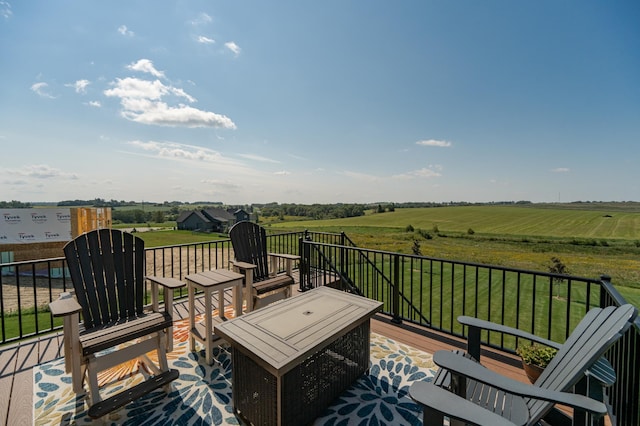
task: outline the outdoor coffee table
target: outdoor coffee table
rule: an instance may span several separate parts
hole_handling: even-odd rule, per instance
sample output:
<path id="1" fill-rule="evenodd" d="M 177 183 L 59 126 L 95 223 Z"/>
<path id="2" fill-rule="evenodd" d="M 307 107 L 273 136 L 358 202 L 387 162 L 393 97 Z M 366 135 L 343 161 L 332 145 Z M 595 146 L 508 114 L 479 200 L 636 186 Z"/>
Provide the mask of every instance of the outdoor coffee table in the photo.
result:
<path id="1" fill-rule="evenodd" d="M 319 287 L 297 296 L 274 303 L 268 306 L 215 326 L 215 333 L 229 342 L 232 348 L 232 387 L 234 411 L 244 420 L 255 425 L 305 425 L 317 418 L 332 401 L 368 370 L 370 361 L 370 318 L 382 308 L 382 303 L 326 287 Z"/>
<path id="2" fill-rule="evenodd" d="M 190 350 L 195 351 L 195 340 L 201 342 L 205 347 L 206 361 L 211 365 L 213 361 L 212 352 L 214 342 L 220 338 L 213 333 L 213 322 L 219 323 L 226 320 L 224 313 L 225 302 L 224 297 L 224 289 L 233 288 L 233 301 L 236 318 L 242 315 L 243 296 L 242 298 L 244 275 L 225 269 L 217 269 L 188 275 L 185 277 L 188 288 L 189 320 L 190 324 Z M 204 293 L 205 313 L 204 324 L 195 322 L 195 289 L 201 289 Z M 214 291 L 218 291 L 218 309 L 219 313 L 217 318 L 212 318 L 212 308 L 211 297 Z"/>

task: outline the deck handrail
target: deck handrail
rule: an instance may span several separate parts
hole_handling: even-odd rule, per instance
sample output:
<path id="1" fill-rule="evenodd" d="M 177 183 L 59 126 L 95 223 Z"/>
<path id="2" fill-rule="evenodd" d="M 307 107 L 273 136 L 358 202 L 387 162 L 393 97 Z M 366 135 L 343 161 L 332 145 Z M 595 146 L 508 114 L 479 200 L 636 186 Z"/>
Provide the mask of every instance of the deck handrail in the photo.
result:
<path id="1" fill-rule="evenodd" d="M 322 283 L 322 277 L 327 269 L 337 271 L 365 296 L 383 302 L 383 312 L 393 317 L 396 322 L 406 321 L 459 337 L 466 337 L 466 330 L 454 319 L 461 315 L 469 315 L 517 328 L 562 343 L 589 308 L 625 304 L 625 299 L 613 286 L 609 277 L 603 276 L 597 279 L 435 258 L 317 242 L 306 240 L 301 242 L 301 273 L 311 275 L 300 280 L 310 283 Z M 639 424 L 640 396 L 640 369 L 636 364 L 637 355 L 640 351 L 640 320 L 636 319 L 635 324 L 605 355 L 619 373 L 618 381 L 605 393 L 610 413 L 617 424 L 628 426 Z M 516 338 L 493 332 L 482 336 L 483 343 L 498 350 L 513 353 L 520 342 Z"/>
<path id="2" fill-rule="evenodd" d="M 61 322 L 51 316 L 47 305 L 61 293 L 72 290 L 73 286 L 68 273 L 65 257 L 61 257 L 0 263 L 0 345 L 23 340 L 62 329 Z M 230 239 L 226 238 L 204 242 L 180 244 L 147 248 L 146 275 L 154 275 L 177 278 L 183 280 L 186 275 L 214 268 L 230 269 L 233 252 Z M 344 242 L 344 234 L 306 231 L 267 234 L 267 246 L 269 251 L 298 254 L 298 241 L 305 236 L 321 241 L 332 242 Z M 174 297 L 178 299 L 187 296 L 185 288 L 177 291 Z M 279 271 L 285 271 L 285 263 L 277 265 Z"/>
<path id="3" fill-rule="evenodd" d="M 595 279 L 482 264 L 360 248 L 344 234 L 302 231 L 268 235 L 268 247 L 270 251 L 302 255 L 299 269 L 302 281 L 307 280 L 303 290 L 325 284 L 333 275 L 346 280 L 365 296 L 383 302 L 383 311 L 399 322 L 410 322 L 458 337 L 465 337 L 466 331 L 455 321 L 458 315 L 469 315 L 516 327 L 552 340 L 563 342 L 589 308 L 596 306 L 620 305 L 626 302 L 606 276 Z M 0 345 L 15 342 L 61 329 L 61 324 L 53 319 L 46 306 L 63 291 L 69 291 L 73 286 L 66 272 L 66 260 L 62 257 L 0 264 Z M 606 392 L 615 424 L 628 426 L 640 424 L 640 368 L 636 361 L 640 348 L 640 320 L 636 319 L 635 325 L 607 354 L 607 358 L 620 374 L 614 386 Z M 233 253 L 229 238 L 207 242 L 147 248 L 147 274 L 183 278 L 188 274 L 214 268 L 229 268 Z M 485 343 L 498 350 L 513 353 L 519 341 L 494 333 L 483 336 Z M 187 297 L 183 289 L 175 298 Z"/>

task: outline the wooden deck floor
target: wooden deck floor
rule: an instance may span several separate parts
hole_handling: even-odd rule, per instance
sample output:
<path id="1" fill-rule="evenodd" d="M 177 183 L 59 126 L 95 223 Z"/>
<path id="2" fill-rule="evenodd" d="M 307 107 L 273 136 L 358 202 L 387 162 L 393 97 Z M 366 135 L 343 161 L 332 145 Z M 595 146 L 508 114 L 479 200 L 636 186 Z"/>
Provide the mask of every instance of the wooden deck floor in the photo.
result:
<path id="1" fill-rule="evenodd" d="M 62 357 L 62 335 L 58 333 L 0 348 L 0 425 L 33 425 L 33 366 Z M 464 348 L 464 342 L 426 329 L 409 325 L 397 325 L 390 322 L 390 318 L 379 314 L 372 320 L 372 331 L 429 353 L 442 349 Z M 483 360 L 483 364 L 510 377 L 523 381 L 527 380 L 515 357 L 507 357 L 488 353 Z M 186 301 L 179 301 L 174 308 L 174 319 L 180 319 L 188 317 L 188 306 Z M 196 307 L 200 313 L 204 311 L 204 303 L 199 297 Z M 296 287 L 292 292 L 294 296 L 298 293 Z M 228 303 L 232 302 L 228 295 Z"/>

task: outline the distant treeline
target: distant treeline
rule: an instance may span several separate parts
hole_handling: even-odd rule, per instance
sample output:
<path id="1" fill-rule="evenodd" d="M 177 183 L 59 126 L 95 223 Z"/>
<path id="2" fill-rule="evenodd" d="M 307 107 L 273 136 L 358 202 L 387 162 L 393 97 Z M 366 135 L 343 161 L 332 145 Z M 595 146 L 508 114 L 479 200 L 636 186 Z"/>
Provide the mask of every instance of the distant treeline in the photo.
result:
<path id="1" fill-rule="evenodd" d="M 532 204 L 528 201 L 480 203 L 458 202 L 452 202 L 439 203 L 431 202 L 379 203 L 357 204 L 314 204 L 310 205 L 302 204 L 280 204 L 276 203 L 262 204 L 253 204 L 252 206 L 260 210 L 260 215 L 264 217 L 290 216 L 305 217 L 315 219 L 321 219 L 342 218 L 363 216 L 368 209 L 378 213 L 389 212 L 395 211 L 396 208 L 424 208 L 452 206 L 481 205 L 501 205 Z"/>
<path id="2" fill-rule="evenodd" d="M 96 198 L 92 200 L 67 200 L 58 202 L 56 206 L 63 207 L 75 207 L 80 206 L 103 207 L 114 207 L 135 206 L 141 203 L 136 201 L 113 200 L 105 200 L 100 198 Z M 182 204 L 179 202 L 169 202 L 165 201 L 163 205 L 171 206 L 176 204 L 173 203 Z M 156 205 L 156 203 L 147 203 L 151 205 Z"/>
<path id="3" fill-rule="evenodd" d="M 363 216 L 366 208 L 364 205 L 354 204 L 315 204 L 311 205 L 293 204 L 269 204 L 260 208 L 260 216 L 265 217 L 276 217 L 293 216 L 317 219 L 343 218 L 352 217 Z"/>
<path id="4" fill-rule="evenodd" d="M 24 203 L 19 201 L 13 200 L 11 201 L 0 201 L 0 208 L 32 208 L 32 204 L 30 203 Z"/>

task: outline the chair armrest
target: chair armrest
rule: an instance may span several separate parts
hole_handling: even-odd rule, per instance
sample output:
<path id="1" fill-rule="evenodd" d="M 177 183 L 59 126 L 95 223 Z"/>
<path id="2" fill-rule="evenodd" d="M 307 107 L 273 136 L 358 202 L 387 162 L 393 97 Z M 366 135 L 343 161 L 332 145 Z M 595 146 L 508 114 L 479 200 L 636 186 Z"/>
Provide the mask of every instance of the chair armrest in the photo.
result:
<path id="1" fill-rule="evenodd" d="M 476 318 L 467 316 L 459 316 L 458 321 L 462 324 L 472 328 L 500 332 L 506 334 L 529 340 L 547 346 L 557 349 L 561 348 L 562 344 L 534 335 L 530 333 L 507 326 Z M 598 360 L 593 366 L 588 369 L 587 374 L 599 382 L 603 387 L 608 387 L 614 384 L 616 379 L 615 372 L 609 362 L 603 357 Z"/>
<path id="2" fill-rule="evenodd" d="M 74 296 L 71 293 L 65 292 L 60 294 L 59 298 L 49 303 L 49 308 L 51 312 L 54 317 L 59 317 L 73 314 L 81 312 L 82 308 Z"/>
<path id="3" fill-rule="evenodd" d="M 146 276 L 145 278 L 166 288 L 171 289 L 176 289 L 182 287 L 186 285 L 185 283 L 175 278 L 168 277 L 152 276 Z"/>
<path id="4" fill-rule="evenodd" d="M 232 264 L 240 270 L 244 270 L 253 269 L 257 268 L 257 265 L 247 262 L 232 260 Z"/>
<path id="5" fill-rule="evenodd" d="M 271 260 L 270 275 L 275 276 L 277 272 L 277 260 L 282 258 L 285 262 L 285 269 L 287 275 L 292 276 L 293 266 L 293 261 L 300 259 L 300 256 L 296 255 L 289 254 L 271 253 L 267 253 Z"/>
<path id="6" fill-rule="evenodd" d="M 270 253 L 272 252 L 268 253 L 268 256 L 271 256 L 289 260 L 299 260 L 301 257 L 298 255 L 289 254 L 275 253 Z"/>
<path id="7" fill-rule="evenodd" d="M 504 426 L 523 425 L 526 423 L 514 423 L 459 396 L 435 385 L 429 382 L 417 381 L 410 386 L 409 394 L 412 399 L 418 403 L 432 410 L 458 420 L 474 425 L 485 425 Z M 429 414 L 425 414 L 425 419 L 424 424 L 428 424 L 426 418 Z"/>
<path id="8" fill-rule="evenodd" d="M 606 387 L 610 387 L 615 383 L 616 379 L 616 373 L 614 369 L 607 359 L 603 357 L 601 357 L 589 368 L 585 374 L 589 377 L 597 381 L 601 386 Z"/>
<path id="9" fill-rule="evenodd" d="M 467 316 L 458 316 L 458 322 L 469 327 L 485 330 L 498 332 L 529 340 L 557 349 L 561 348 L 562 344 L 546 339 L 524 331 L 511 327 L 476 318 Z"/>
<path id="10" fill-rule="evenodd" d="M 515 395 L 562 404 L 577 409 L 600 415 L 606 414 L 606 407 L 603 403 L 581 395 L 565 392 L 561 392 L 545 389 L 507 378 L 492 371 L 486 368 L 480 364 L 450 351 L 440 350 L 435 353 L 433 357 L 433 362 L 455 374 L 463 376 Z"/>

